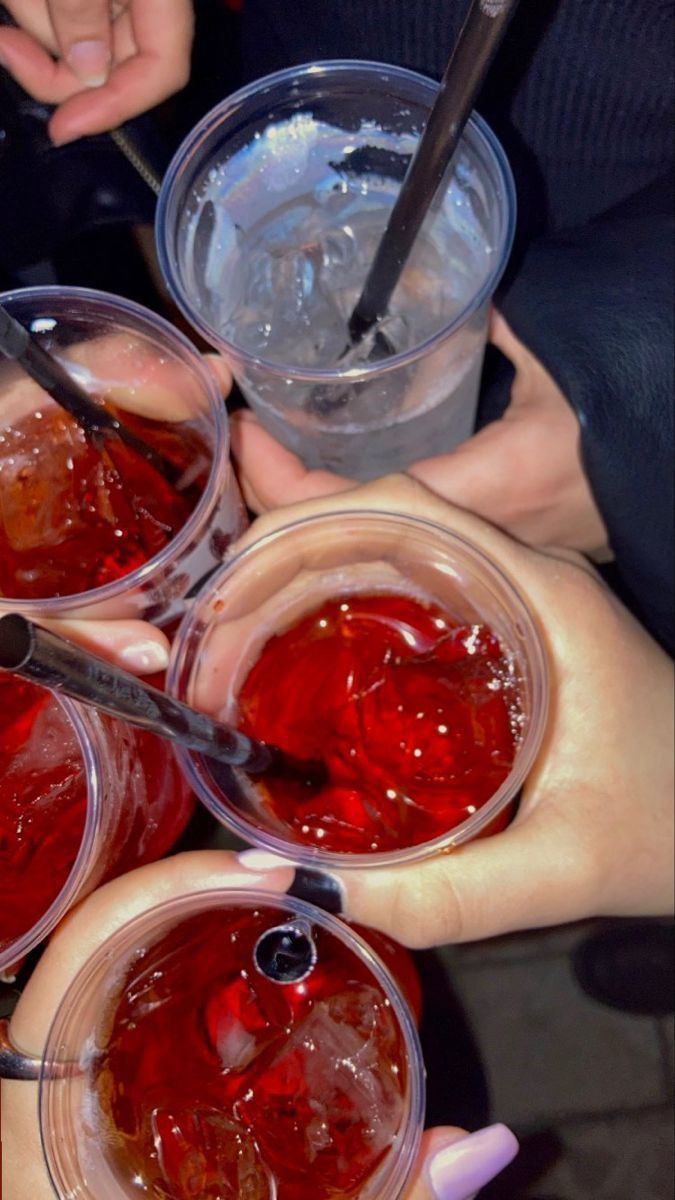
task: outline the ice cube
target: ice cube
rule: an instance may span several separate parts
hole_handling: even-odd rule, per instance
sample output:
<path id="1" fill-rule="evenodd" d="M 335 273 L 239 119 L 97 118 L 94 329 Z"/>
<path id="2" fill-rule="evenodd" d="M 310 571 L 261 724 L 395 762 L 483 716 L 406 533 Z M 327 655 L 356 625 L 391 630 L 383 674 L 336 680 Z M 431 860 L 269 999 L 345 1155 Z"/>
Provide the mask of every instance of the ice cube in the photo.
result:
<path id="1" fill-rule="evenodd" d="M 241 1115 L 254 1128 L 263 1156 L 270 1165 L 283 1162 L 287 1171 L 309 1172 L 315 1187 L 330 1182 L 337 1194 L 358 1195 L 354 1189 L 367 1179 L 395 1140 L 403 1116 L 403 1081 L 400 1074 L 398 1030 L 391 1007 L 380 991 L 368 984 L 355 985 L 315 1004 L 309 1015 L 295 1027 L 283 1048 L 257 1078 L 249 1096 L 241 1100 Z"/>
<path id="2" fill-rule="evenodd" d="M 152 1132 L 162 1183 L 169 1183 L 173 1189 L 171 1193 L 181 1200 L 274 1200 L 274 1184 L 262 1161 L 253 1135 L 243 1127 L 214 1108 L 176 1109 L 156 1108 L 151 1115 Z M 152 1194 L 164 1195 L 163 1190 Z"/>

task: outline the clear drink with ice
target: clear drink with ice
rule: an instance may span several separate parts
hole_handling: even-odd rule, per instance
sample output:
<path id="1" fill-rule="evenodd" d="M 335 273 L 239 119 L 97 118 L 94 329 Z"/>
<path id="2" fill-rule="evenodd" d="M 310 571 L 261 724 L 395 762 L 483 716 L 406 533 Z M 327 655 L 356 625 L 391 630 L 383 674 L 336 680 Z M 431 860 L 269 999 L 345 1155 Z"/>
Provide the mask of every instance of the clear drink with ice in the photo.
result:
<path id="1" fill-rule="evenodd" d="M 452 168 L 425 223 L 380 328 L 346 353 L 347 325 L 435 95 L 436 84 L 408 71 L 351 61 L 294 69 L 255 83 L 214 110 L 184 143 L 167 175 L 158 216 L 159 251 L 170 287 L 189 318 L 229 357 L 241 389 L 266 426 L 310 466 L 324 466 L 360 478 L 371 478 L 455 446 L 472 433 L 486 336 L 488 303 L 510 252 L 514 218 L 513 183 L 502 150 L 481 118 L 472 118 Z"/>

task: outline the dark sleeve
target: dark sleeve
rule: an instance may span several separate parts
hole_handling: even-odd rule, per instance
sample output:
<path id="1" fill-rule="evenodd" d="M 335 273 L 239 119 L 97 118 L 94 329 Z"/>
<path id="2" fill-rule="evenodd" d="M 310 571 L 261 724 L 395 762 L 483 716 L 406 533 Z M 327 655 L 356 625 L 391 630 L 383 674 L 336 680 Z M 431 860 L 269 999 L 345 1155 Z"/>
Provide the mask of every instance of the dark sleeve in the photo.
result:
<path id="1" fill-rule="evenodd" d="M 531 244 L 497 303 L 517 335 L 543 363 L 559 385 L 580 418 L 583 462 L 597 503 L 607 526 L 623 595 L 646 626 L 672 654 L 674 638 L 673 535 L 673 263 L 674 229 L 671 187 L 666 183 L 650 189 L 580 229 L 545 237 Z"/>

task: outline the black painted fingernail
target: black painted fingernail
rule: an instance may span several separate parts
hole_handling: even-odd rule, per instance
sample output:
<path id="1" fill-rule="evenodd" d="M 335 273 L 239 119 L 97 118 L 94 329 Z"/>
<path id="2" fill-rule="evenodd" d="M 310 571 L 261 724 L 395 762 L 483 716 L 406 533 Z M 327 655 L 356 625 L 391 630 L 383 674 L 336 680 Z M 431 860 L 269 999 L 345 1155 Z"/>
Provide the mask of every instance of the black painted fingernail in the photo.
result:
<path id="1" fill-rule="evenodd" d="M 292 885 L 287 891 L 287 895 L 308 902 L 333 915 L 340 915 L 344 910 L 344 895 L 343 888 L 339 880 L 323 871 L 309 868 L 297 867 Z"/>

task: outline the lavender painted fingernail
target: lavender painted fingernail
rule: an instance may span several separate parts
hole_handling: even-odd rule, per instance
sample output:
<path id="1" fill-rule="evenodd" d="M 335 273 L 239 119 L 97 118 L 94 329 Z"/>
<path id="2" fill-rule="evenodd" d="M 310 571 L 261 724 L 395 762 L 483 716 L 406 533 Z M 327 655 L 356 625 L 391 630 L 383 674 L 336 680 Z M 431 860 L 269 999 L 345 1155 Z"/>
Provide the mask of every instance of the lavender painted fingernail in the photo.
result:
<path id="1" fill-rule="evenodd" d="M 440 1151 L 431 1160 L 427 1169 L 432 1191 L 437 1200 L 466 1200 L 496 1176 L 516 1157 L 519 1148 L 517 1139 L 505 1125 L 497 1124 L 465 1137 Z"/>

